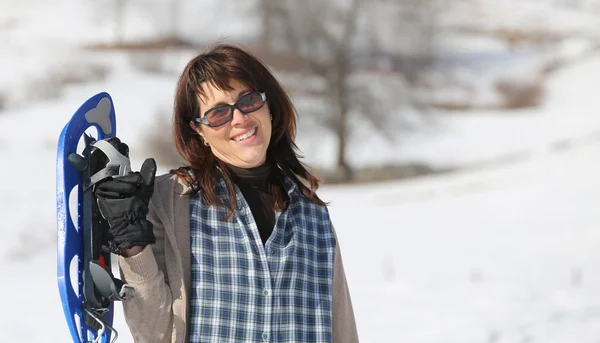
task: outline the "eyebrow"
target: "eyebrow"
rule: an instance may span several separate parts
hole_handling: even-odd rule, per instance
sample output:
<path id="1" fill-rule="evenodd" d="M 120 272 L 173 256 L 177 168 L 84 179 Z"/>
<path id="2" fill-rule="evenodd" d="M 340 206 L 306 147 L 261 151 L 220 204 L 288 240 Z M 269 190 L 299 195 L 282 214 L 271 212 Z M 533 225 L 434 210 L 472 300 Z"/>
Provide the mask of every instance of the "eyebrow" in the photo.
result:
<path id="1" fill-rule="evenodd" d="M 252 90 L 248 88 L 246 89 L 241 91 L 237 96 L 236 101 L 240 99 L 239 98 L 247 94 L 252 92 Z M 219 101 L 209 108 L 206 112 L 211 110 L 222 105 L 224 105 L 228 104 L 227 102 L 223 101 Z"/>

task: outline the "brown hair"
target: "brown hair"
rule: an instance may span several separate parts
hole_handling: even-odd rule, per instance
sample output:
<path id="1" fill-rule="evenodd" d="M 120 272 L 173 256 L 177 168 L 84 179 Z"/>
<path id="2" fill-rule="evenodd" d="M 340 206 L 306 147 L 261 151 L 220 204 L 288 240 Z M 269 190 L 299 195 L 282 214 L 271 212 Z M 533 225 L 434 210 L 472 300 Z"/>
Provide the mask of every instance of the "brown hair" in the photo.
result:
<path id="1" fill-rule="evenodd" d="M 297 112 L 287 93 L 264 64 L 251 54 L 236 46 L 221 43 L 213 46 L 204 53 L 192 59 L 185 67 L 178 81 L 175 98 L 173 120 L 173 134 L 177 151 L 189 165 L 172 171 L 192 186 L 192 194 L 201 191 L 204 203 L 229 207 L 229 216 L 235 211 L 236 197 L 230 174 L 225 164 L 213 155 L 209 147 L 203 144 L 200 137 L 189 124 L 200 114 L 199 96 L 204 96 L 201 84 L 208 83 L 221 90 L 232 90 L 231 81 L 236 80 L 253 89 L 265 92 L 269 108 L 272 114 L 272 133 L 267 153 L 267 159 L 273 168 L 275 178 L 281 181 L 281 171 L 295 182 L 304 196 L 312 202 L 321 205 L 326 204 L 315 195 L 320 181 L 309 172 L 299 159 L 298 148 L 295 143 Z M 223 205 L 215 193 L 215 187 L 221 173 L 218 168 L 223 172 L 231 202 Z M 272 191 L 276 210 L 282 210 L 288 206 L 287 194 L 279 187 L 273 186 Z M 311 188 L 303 184 L 299 179 L 304 179 Z"/>

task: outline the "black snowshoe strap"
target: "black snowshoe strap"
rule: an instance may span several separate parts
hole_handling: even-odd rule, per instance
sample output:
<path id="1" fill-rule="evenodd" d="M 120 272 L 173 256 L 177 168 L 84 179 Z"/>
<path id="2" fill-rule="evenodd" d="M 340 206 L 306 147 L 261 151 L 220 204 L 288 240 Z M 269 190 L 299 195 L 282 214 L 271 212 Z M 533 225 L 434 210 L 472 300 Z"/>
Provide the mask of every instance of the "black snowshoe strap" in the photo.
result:
<path id="1" fill-rule="evenodd" d="M 99 140 L 92 143 L 93 146 L 101 150 L 106 156 L 108 160 L 106 167 L 100 170 L 90 177 L 84 186 L 84 190 L 107 178 L 117 176 L 123 176 L 131 173 L 130 161 L 128 156 L 125 155 L 110 143 L 104 140 Z"/>
<path id="2" fill-rule="evenodd" d="M 110 177 L 117 176 L 119 175 L 119 166 L 107 166 L 91 176 L 87 184 L 83 186 L 86 188 L 84 189 L 86 189 L 103 180 Z"/>

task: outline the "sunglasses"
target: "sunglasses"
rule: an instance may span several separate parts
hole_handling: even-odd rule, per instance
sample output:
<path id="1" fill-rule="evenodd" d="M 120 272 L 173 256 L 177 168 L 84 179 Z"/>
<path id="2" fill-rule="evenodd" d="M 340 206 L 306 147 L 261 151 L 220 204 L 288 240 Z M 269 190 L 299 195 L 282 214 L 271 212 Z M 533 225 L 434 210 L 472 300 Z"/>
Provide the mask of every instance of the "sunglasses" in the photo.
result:
<path id="1" fill-rule="evenodd" d="M 240 96 L 234 105 L 226 104 L 217 106 L 210 109 L 205 112 L 203 117 L 199 117 L 194 119 L 195 122 L 207 125 L 210 127 L 217 127 L 225 124 L 232 120 L 234 111 L 236 108 L 245 115 L 258 110 L 264 106 L 266 98 L 266 93 L 257 91 Z"/>

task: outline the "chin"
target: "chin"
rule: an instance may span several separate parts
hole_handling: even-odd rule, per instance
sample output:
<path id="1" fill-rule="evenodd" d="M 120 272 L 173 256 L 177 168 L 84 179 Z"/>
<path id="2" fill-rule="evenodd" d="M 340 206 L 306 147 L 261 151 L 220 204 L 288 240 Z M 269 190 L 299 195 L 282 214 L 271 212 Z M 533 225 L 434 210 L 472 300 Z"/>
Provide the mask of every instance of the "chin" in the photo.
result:
<path id="1" fill-rule="evenodd" d="M 251 168 L 252 168 L 260 166 L 264 163 L 266 159 L 264 158 L 260 159 L 254 159 L 247 162 L 246 163 L 250 169 Z"/>
<path id="2" fill-rule="evenodd" d="M 263 164 L 266 160 L 266 154 L 261 154 L 263 155 L 256 155 L 244 156 L 241 160 L 251 168 L 253 167 L 257 167 Z"/>

